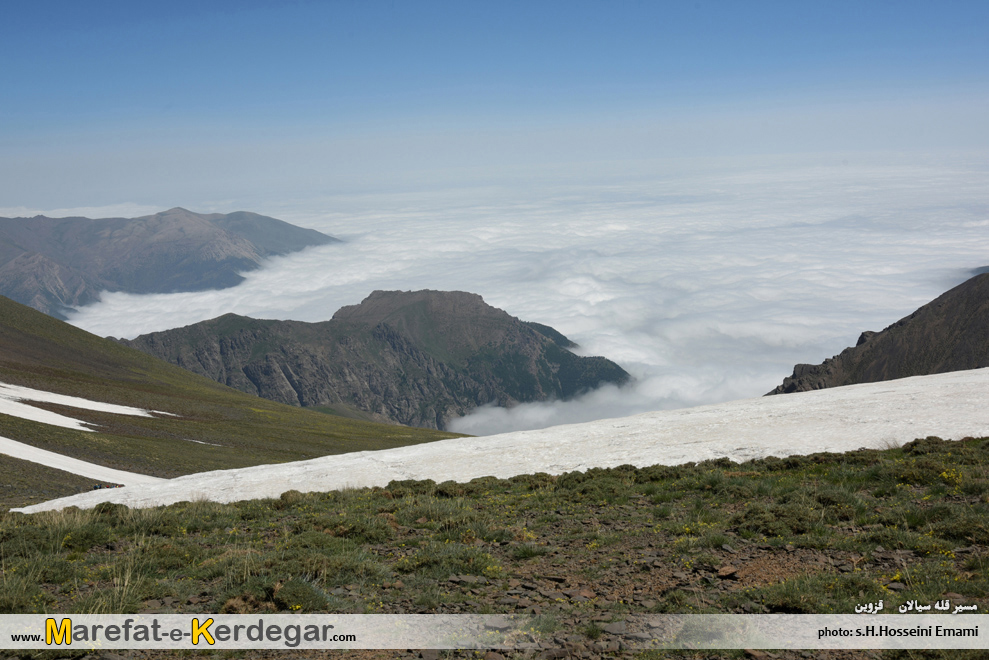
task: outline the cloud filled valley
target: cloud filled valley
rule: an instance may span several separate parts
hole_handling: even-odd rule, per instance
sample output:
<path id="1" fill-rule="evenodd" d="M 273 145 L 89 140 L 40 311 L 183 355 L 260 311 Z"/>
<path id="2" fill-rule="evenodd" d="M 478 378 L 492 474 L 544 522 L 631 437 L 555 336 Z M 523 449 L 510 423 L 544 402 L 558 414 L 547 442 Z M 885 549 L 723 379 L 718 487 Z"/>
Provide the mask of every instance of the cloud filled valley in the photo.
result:
<path id="1" fill-rule="evenodd" d="M 472 434 L 489 434 L 758 396 L 778 384 L 796 362 L 817 362 L 853 344 L 862 330 L 880 330 L 968 277 L 972 269 L 989 264 L 989 173 L 982 162 L 890 159 L 858 163 L 825 157 L 795 161 L 762 159 L 675 171 L 648 170 L 616 184 L 579 185 L 574 179 L 507 190 L 497 186 L 402 193 L 325 197 L 290 203 L 260 203 L 249 208 L 347 241 L 273 259 L 233 289 L 192 293 L 143 295 L 104 292 L 102 302 L 82 309 L 70 321 L 98 335 L 129 336 L 188 324 L 229 312 L 256 317 L 315 321 L 328 319 L 339 307 L 357 303 L 375 289 L 469 290 L 519 318 L 551 325 L 581 345 L 580 353 L 614 359 L 637 379 L 632 386 L 603 388 L 576 401 L 527 404 L 508 410 L 486 407 L 457 422 L 451 429 Z"/>

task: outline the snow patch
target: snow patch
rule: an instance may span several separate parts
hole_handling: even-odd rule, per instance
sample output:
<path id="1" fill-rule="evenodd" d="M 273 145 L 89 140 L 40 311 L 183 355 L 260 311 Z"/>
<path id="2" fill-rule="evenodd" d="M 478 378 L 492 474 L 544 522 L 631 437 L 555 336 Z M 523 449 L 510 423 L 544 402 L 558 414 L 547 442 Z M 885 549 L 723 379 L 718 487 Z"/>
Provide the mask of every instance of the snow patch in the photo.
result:
<path id="1" fill-rule="evenodd" d="M 0 413 L 32 421 L 81 431 L 95 432 L 89 423 L 29 405 L 23 401 L 47 402 L 75 408 L 133 416 L 151 417 L 152 413 L 160 415 L 176 416 L 168 413 L 94 401 L 83 398 L 52 393 L 25 387 L 0 383 Z M 69 457 L 0 436 L 0 453 L 94 479 L 98 481 L 132 485 L 155 483 L 165 480 L 158 478 L 114 469 Z"/>
<path id="2" fill-rule="evenodd" d="M 126 486 L 151 484 L 166 481 L 160 478 L 118 470 L 76 459 L 42 449 L 0 436 L 0 454 L 4 454 L 24 460 L 42 464 L 52 468 L 94 479 L 95 481 L 105 484 L 109 483 L 122 484 Z"/>
<path id="3" fill-rule="evenodd" d="M 102 412 L 134 416 L 151 417 L 153 413 L 159 415 L 176 416 L 170 413 L 94 401 L 79 397 L 57 394 L 20 386 L 7 384 L 0 382 L 0 413 L 18 417 L 32 421 L 83 431 L 94 431 L 86 422 L 45 410 L 23 403 L 25 401 L 47 402 L 70 407 Z"/>
<path id="4" fill-rule="evenodd" d="M 667 465 L 725 457 L 738 461 L 764 457 L 898 446 L 916 438 L 936 435 L 946 438 L 989 436 L 989 412 L 985 405 L 989 391 L 989 368 L 744 400 L 686 409 L 652 412 L 629 417 L 473 438 L 460 438 L 388 450 L 336 455 L 298 462 L 187 475 L 148 486 L 89 492 L 16 510 L 28 513 L 74 505 L 86 509 L 106 500 L 140 508 L 196 499 L 226 502 L 278 496 L 286 490 L 327 491 L 349 487 L 384 486 L 391 480 L 422 479 L 466 481 L 482 476 L 508 477 L 542 471 L 553 474 L 596 467 Z"/>

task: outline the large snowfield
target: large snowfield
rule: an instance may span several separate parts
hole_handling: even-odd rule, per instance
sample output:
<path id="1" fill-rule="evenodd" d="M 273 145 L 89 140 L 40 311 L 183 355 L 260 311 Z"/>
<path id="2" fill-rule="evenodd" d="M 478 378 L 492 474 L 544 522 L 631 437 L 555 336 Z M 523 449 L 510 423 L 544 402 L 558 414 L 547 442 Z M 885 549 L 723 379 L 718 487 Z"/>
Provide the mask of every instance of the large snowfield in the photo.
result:
<path id="1" fill-rule="evenodd" d="M 505 477 L 536 472 L 555 474 L 595 467 L 666 465 L 724 457 L 737 461 L 763 457 L 898 446 L 916 438 L 936 435 L 946 439 L 989 436 L 989 368 L 753 399 L 569 425 L 474 438 L 460 438 L 388 450 L 328 456 L 307 461 L 194 474 L 155 483 L 88 492 L 19 509 L 28 513 L 71 506 L 88 508 L 106 500 L 141 508 L 197 499 L 226 502 L 278 496 L 286 490 L 325 491 L 350 487 L 384 486 L 393 479 L 467 480 L 485 476 Z"/>

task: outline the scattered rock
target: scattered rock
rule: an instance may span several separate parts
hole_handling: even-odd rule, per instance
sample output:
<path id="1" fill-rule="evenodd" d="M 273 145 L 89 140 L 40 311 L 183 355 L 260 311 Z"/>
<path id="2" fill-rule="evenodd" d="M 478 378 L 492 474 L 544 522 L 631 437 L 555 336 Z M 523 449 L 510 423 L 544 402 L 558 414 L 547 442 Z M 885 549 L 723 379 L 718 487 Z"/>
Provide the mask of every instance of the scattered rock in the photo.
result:
<path id="1" fill-rule="evenodd" d="M 513 623 L 508 617 L 497 617 L 486 621 L 485 626 L 486 629 L 502 631 L 512 629 Z"/>
<path id="2" fill-rule="evenodd" d="M 717 574 L 720 579 L 736 579 L 738 569 L 732 566 L 724 566 L 719 569 Z"/>

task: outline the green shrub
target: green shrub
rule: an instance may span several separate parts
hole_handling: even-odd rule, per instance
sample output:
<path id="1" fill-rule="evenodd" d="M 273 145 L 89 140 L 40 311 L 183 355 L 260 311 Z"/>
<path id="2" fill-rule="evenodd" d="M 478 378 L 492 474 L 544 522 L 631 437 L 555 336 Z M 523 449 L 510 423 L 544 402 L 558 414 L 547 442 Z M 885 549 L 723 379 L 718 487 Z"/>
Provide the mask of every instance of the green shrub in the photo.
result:
<path id="1" fill-rule="evenodd" d="M 130 511 L 128 507 L 122 504 L 107 502 L 102 502 L 92 509 L 92 513 L 93 517 L 111 525 L 117 525 L 127 516 Z"/>
<path id="2" fill-rule="evenodd" d="M 561 474 L 556 480 L 555 485 L 556 488 L 562 490 L 572 490 L 589 478 L 587 474 L 577 471 Z"/>
<path id="3" fill-rule="evenodd" d="M 524 543 L 517 546 L 512 550 L 512 557 L 519 560 L 527 559 L 547 554 L 548 548 L 544 546 L 537 545 L 532 543 Z"/>
<path id="4" fill-rule="evenodd" d="M 4 557 L 8 559 L 18 557 L 34 557 L 41 554 L 53 552 L 58 550 L 58 545 L 54 541 L 53 536 L 48 529 L 44 529 L 36 526 L 20 526 L 4 529 L 0 527 L 0 545 L 3 549 Z"/>
<path id="5" fill-rule="evenodd" d="M 437 485 L 434 492 L 437 497 L 442 497 L 451 498 L 463 496 L 465 494 L 466 490 L 463 485 L 451 480 L 448 480 Z"/>
<path id="6" fill-rule="evenodd" d="M 768 508 L 758 504 L 749 505 L 741 512 L 733 516 L 730 522 L 740 531 L 745 531 L 764 535 L 768 537 L 785 537 L 805 533 L 814 527 L 814 522 L 819 515 L 815 516 L 814 510 L 801 501 L 794 501 L 779 505 L 774 505 Z"/>
<path id="7" fill-rule="evenodd" d="M 111 538 L 110 527 L 104 523 L 96 522 L 89 522 L 73 529 L 62 537 L 60 545 L 62 549 L 72 550 L 86 551 L 97 545 L 102 545 L 108 543 Z"/>
<path id="8" fill-rule="evenodd" d="M 948 442 L 936 436 L 929 436 L 922 439 L 916 439 L 903 445 L 901 449 L 904 454 L 918 456 L 927 454 L 938 453 L 949 450 L 949 446 Z"/>
<path id="9" fill-rule="evenodd" d="M 541 472 L 530 475 L 520 475 L 512 477 L 506 481 L 513 486 L 522 486 L 525 490 L 532 491 L 550 487 L 554 485 L 557 477 Z"/>
<path id="10" fill-rule="evenodd" d="M 498 563 L 488 553 L 474 546 L 467 546 L 456 543 L 438 543 L 432 542 L 420 548 L 414 555 L 404 557 L 395 564 L 396 570 L 405 573 L 424 573 L 430 576 L 444 578 L 452 574 L 470 574 L 481 575 Z"/>
<path id="11" fill-rule="evenodd" d="M 346 538 L 358 543 L 381 543 L 393 537 L 396 532 L 383 517 L 356 514 L 349 516 L 338 518 L 334 525 L 327 527 L 327 532 L 337 537 Z"/>
<path id="12" fill-rule="evenodd" d="M 396 497 L 404 497 L 410 495 L 433 495 L 436 487 L 436 482 L 430 479 L 424 480 L 394 480 L 389 482 L 385 488 Z"/>
<path id="13" fill-rule="evenodd" d="M 273 601 L 279 609 L 294 612 L 311 612 L 325 610 L 328 601 L 322 591 L 305 581 L 298 579 L 292 579 L 282 584 L 280 588 L 273 590 Z"/>
<path id="14" fill-rule="evenodd" d="M 901 482 L 913 485 L 931 485 L 941 481 L 941 474 L 945 472 L 947 468 L 943 462 L 929 456 L 922 456 L 916 459 L 908 459 L 895 470 L 895 476 Z"/>

